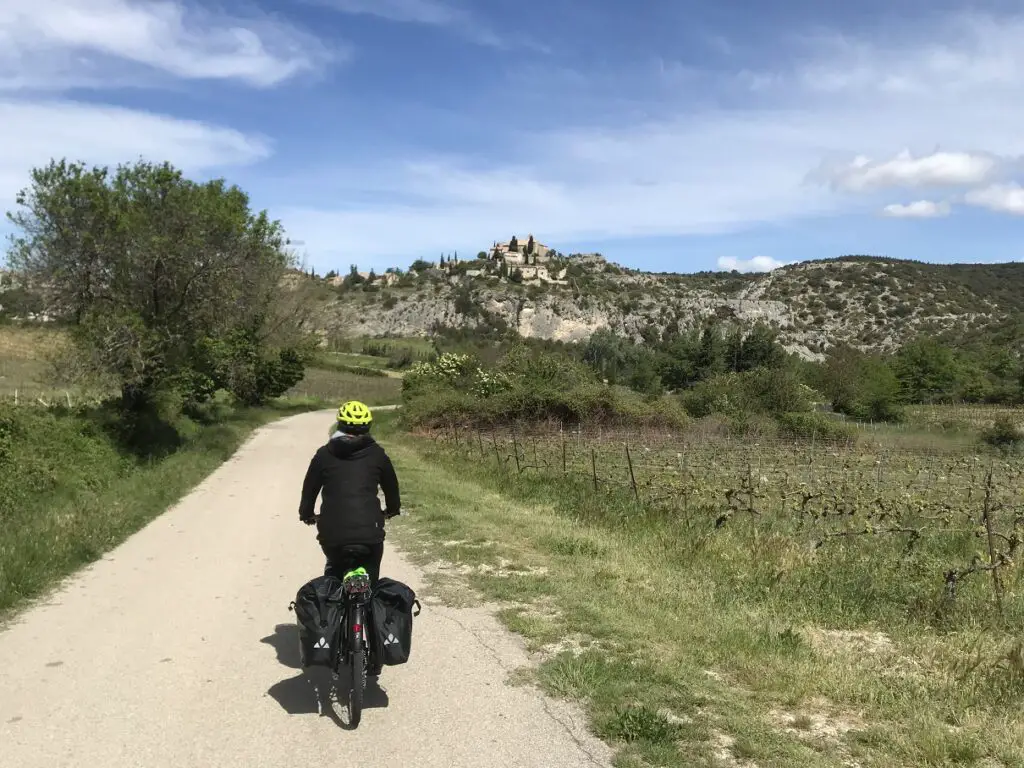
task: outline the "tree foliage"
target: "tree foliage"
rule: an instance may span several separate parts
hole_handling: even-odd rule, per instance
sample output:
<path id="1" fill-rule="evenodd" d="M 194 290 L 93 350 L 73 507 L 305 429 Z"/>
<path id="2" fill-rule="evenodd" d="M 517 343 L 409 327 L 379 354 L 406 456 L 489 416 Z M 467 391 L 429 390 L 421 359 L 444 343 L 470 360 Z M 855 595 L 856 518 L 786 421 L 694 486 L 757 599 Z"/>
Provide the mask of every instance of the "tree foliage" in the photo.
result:
<path id="1" fill-rule="evenodd" d="M 826 360 L 821 373 L 821 388 L 836 411 L 863 421 L 898 421 L 902 418 L 900 381 L 889 365 L 882 358 L 866 354 L 847 345 L 833 350 Z"/>
<path id="2" fill-rule="evenodd" d="M 17 195 L 18 210 L 7 215 L 21 233 L 12 236 L 8 262 L 28 284 L 43 289 L 49 307 L 70 324 L 78 356 L 92 371 L 112 378 L 119 386 L 125 411 L 145 409 L 162 391 L 175 390 L 189 400 L 202 401 L 218 389 L 226 389 L 246 403 L 260 403 L 301 378 L 307 338 L 301 302 L 281 300 L 281 281 L 293 263 L 279 223 L 250 210 L 247 194 L 219 179 L 197 184 L 170 165 L 140 162 L 111 170 L 61 160 L 32 171 L 31 185 Z"/>

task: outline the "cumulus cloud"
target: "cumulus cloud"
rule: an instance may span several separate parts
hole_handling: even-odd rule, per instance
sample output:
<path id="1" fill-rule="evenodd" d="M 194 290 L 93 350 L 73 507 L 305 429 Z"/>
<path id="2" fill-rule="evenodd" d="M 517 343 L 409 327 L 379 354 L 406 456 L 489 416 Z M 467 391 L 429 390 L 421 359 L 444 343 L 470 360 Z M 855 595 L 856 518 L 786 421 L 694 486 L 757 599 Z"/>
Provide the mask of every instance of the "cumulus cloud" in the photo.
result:
<path id="1" fill-rule="evenodd" d="M 183 79 L 237 80 L 258 87 L 272 86 L 320 65 L 331 56 L 315 37 L 277 19 L 261 16 L 240 18 L 205 10 L 201 5 L 172 0 L 141 2 L 137 0 L 47 0 L 38 2 L 0 3 L 0 89 L 57 89 L 87 86 L 108 86 L 135 73 L 131 66 L 143 72 L 157 72 Z"/>
<path id="2" fill-rule="evenodd" d="M 1024 215 L 1024 189 L 1017 183 L 991 185 L 981 189 L 969 191 L 964 198 L 967 204 L 988 209 L 992 211 L 1017 215 Z"/>
<path id="3" fill-rule="evenodd" d="M 889 160 L 875 161 L 865 156 L 859 156 L 846 165 L 832 168 L 826 172 L 831 183 L 836 187 L 851 191 L 865 191 L 886 188 L 952 186 L 976 184 L 987 179 L 997 167 L 996 159 L 990 156 L 965 152 L 938 152 L 915 158 L 910 151 L 905 149 Z"/>
<path id="4" fill-rule="evenodd" d="M 202 173 L 212 169 L 255 162 L 269 156 L 271 148 L 267 141 L 229 128 L 129 109 L 69 102 L 15 103 L 0 102 L 0 123 L 3 127 L 4 142 L 0 142 L 0 210 L 9 209 L 18 190 L 28 185 L 30 168 L 46 164 L 52 158 L 65 157 L 70 160 L 83 160 L 92 164 L 114 165 L 140 157 L 154 161 L 169 161 L 189 173 Z"/>
<path id="5" fill-rule="evenodd" d="M 719 269 L 727 271 L 735 270 L 741 272 L 747 273 L 752 272 L 769 272 L 784 266 L 786 263 L 767 256 L 757 256 L 747 259 L 741 259 L 734 257 L 724 256 L 719 258 L 717 262 Z"/>
<path id="6" fill-rule="evenodd" d="M 951 205 L 947 202 L 938 202 L 926 200 L 920 200 L 907 204 L 891 204 L 886 206 L 882 212 L 884 216 L 892 218 L 936 218 L 948 216 L 951 212 Z"/>
<path id="7" fill-rule="evenodd" d="M 313 36 L 275 18 L 257 14 L 243 18 L 205 9 L 201 4 L 182 0 L 40 0 L 36 2 L 0 2 L 0 92 L 8 94 L 0 99 L 0 211 L 11 208 L 15 193 L 29 183 L 29 171 L 56 158 L 110 166 L 140 158 L 170 162 L 192 175 L 250 164 L 269 157 L 273 148 L 267 139 L 207 121 L 181 119 L 170 115 L 103 104 L 54 99 L 50 94 L 75 88 L 109 89 L 125 85 L 153 85 L 169 79 L 230 81 L 265 88 L 317 67 L 331 56 Z"/>

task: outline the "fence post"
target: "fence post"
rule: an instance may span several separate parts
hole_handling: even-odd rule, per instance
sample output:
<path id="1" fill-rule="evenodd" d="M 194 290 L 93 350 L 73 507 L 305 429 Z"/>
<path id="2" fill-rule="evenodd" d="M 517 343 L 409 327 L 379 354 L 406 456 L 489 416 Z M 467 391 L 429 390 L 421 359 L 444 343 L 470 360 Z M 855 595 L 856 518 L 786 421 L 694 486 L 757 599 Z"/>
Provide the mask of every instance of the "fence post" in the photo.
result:
<path id="1" fill-rule="evenodd" d="M 519 457 L 518 448 L 518 443 L 516 433 L 514 427 L 512 431 L 513 444 L 514 448 L 515 460 L 517 468 L 517 472 L 521 474 L 522 469 Z"/>
<path id="2" fill-rule="evenodd" d="M 625 450 L 629 469 L 631 484 L 636 500 L 639 501 L 639 495 L 629 448 L 627 443 L 625 446 Z"/>
<path id="3" fill-rule="evenodd" d="M 984 523 L 987 536 L 987 543 L 989 558 L 989 563 L 992 575 L 994 595 L 998 614 L 1000 619 L 1004 619 L 1003 606 L 1003 592 L 999 573 L 1000 563 L 996 563 L 996 558 L 993 527 L 993 507 L 991 498 L 993 486 L 993 474 L 991 470 L 987 474 L 983 514 Z"/>
<path id="4" fill-rule="evenodd" d="M 596 469 L 596 450 L 592 448 L 591 452 L 592 464 L 592 469 L 594 489 L 596 492 L 598 489 L 598 479 Z"/>
<path id="5" fill-rule="evenodd" d="M 503 464 L 501 460 L 499 451 L 496 440 L 496 432 L 492 429 L 492 441 L 497 462 L 498 468 L 503 470 Z"/>
<path id="6" fill-rule="evenodd" d="M 565 438 L 562 432 L 561 439 L 562 463 L 563 475 L 567 473 L 567 450 Z"/>

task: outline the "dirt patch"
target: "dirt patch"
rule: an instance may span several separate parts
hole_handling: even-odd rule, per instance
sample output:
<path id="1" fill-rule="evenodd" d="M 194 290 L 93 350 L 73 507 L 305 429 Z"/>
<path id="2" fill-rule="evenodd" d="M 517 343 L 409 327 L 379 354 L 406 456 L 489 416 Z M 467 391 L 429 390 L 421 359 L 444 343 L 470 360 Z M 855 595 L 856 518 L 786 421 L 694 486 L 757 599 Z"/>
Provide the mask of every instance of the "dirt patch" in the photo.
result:
<path id="1" fill-rule="evenodd" d="M 769 716 L 773 723 L 787 732 L 802 738 L 837 744 L 841 744 L 846 734 L 851 731 L 863 728 L 865 724 L 859 716 L 851 713 L 831 712 L 822 707 L 811 707 L 795 711 L 771 710 Z"/>
<path id="2" fill-rule="evenodd" d="M 736 743 L 735 737 L 716 730 L 712 732 L 711 742 L 714 752 L 714 757 L 720 765 L 732 768 L 758 768 L 758 764 L 750 760 L 743 760 L 736 757 L 733 750 Z"/>
<path id="3" fill-rule="evenodd" d="M 811 627 L 804 630 L 804 634 L 811 646 L 821 653 L 829 655 L 837 655 L 862 657 L 869 656 L 886 656 L 896 651 L 893 642 L 885 633 L 865 630 L 837 630 Z"/>
<path id="4" fill-rule="evenodd" d="M 577 632 L 573 632 L 565 635 L 556 642 L 546 644 L 540 647 L 535 654 L 542 660 L 550 659 L 567 652 L 574 656 L 580 656 L 587 651 L 594 650 L 608 651 L 614 648 L 612 644 L 591 638 Z"/>
<path id="5" fill-rule="evenodd" d="M 838 711 L 827 699 L 817 697 L 808 702 L 806 706 L 794 711 L 775 709 L 769 710 L 768 717 L 772 724 L 802 741 L 828 747 L 836 752 L 843 760 L 843 764 L 851 768 L 860 768 L 860 764 L 847 754 L 846 735 L 851 731 L 862 729 L 866 724 L 858 714 Z"/>
<path id="6" fill-rule="evenodd" d="M 497 543 L 493 541 L 476 542 L 468 540 L 450 540 L 441 542 L 441 546 L 455 548 L 455 547 L 474 548 L 488 548 L 496 546 Z"/>
<path id="7" fill-rule="evenodd" d="M 554 600 L 549 596 L 545 595 L 538 597 L 535 601 L 527 603 L 519 602 L 509 603 L 507 607 L 518 612 L 520 614 L 525 617 L 544 620 L 553 622 L 558 620 L 562 617 L 562 613 L 558 608 Z"/>
<path id="8" fill-rule="evenodd" d="M 678 715 L 666 709 L 663 709 L 658 712 L 668 723 L 675 725 L 689 725 L 695 722 L 692 717 L 685 715 Z"/>
<path id="9" fill-rule="evenodd" d="M 502 578 L 517 576 L 545 576 L 548 572 L 548 568 L 543 566 L 518 565 L 502 557 L 496 565 L 487 563 L 479 564 L 457 564 L 443 561 L 434 563 L 430 566 L 432 570 L 453 572 L 463 576 L 474 575 L 487 575 Z"/>

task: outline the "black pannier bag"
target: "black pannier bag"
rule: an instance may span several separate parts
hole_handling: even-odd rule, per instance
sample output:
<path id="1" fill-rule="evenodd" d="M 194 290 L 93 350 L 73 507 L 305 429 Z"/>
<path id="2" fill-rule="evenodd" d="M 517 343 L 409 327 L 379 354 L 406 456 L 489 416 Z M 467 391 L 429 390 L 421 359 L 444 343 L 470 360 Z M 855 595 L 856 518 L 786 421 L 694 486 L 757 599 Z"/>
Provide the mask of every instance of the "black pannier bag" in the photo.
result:
<path id="1" fill-rule="evenodd" d="M 334 576 L 318 576 L 301 587 L 290 607 L 294 610 L 298 627 L 301 667 L 318 666 L 332 666 L 340 639 L 344 611 L 342 582 Z"/>
<path id="2" fill-rule="evenodd" d="M 420 613 L 420 605 L 413 590 L 405 584 L 392 579 L 381 577 L 374 588 L 371 607 L 374 651 L 376 658 L 382 665 L 391 666 L 407 663 L 411 653 L 411 645 L 413 617 Z"/>

